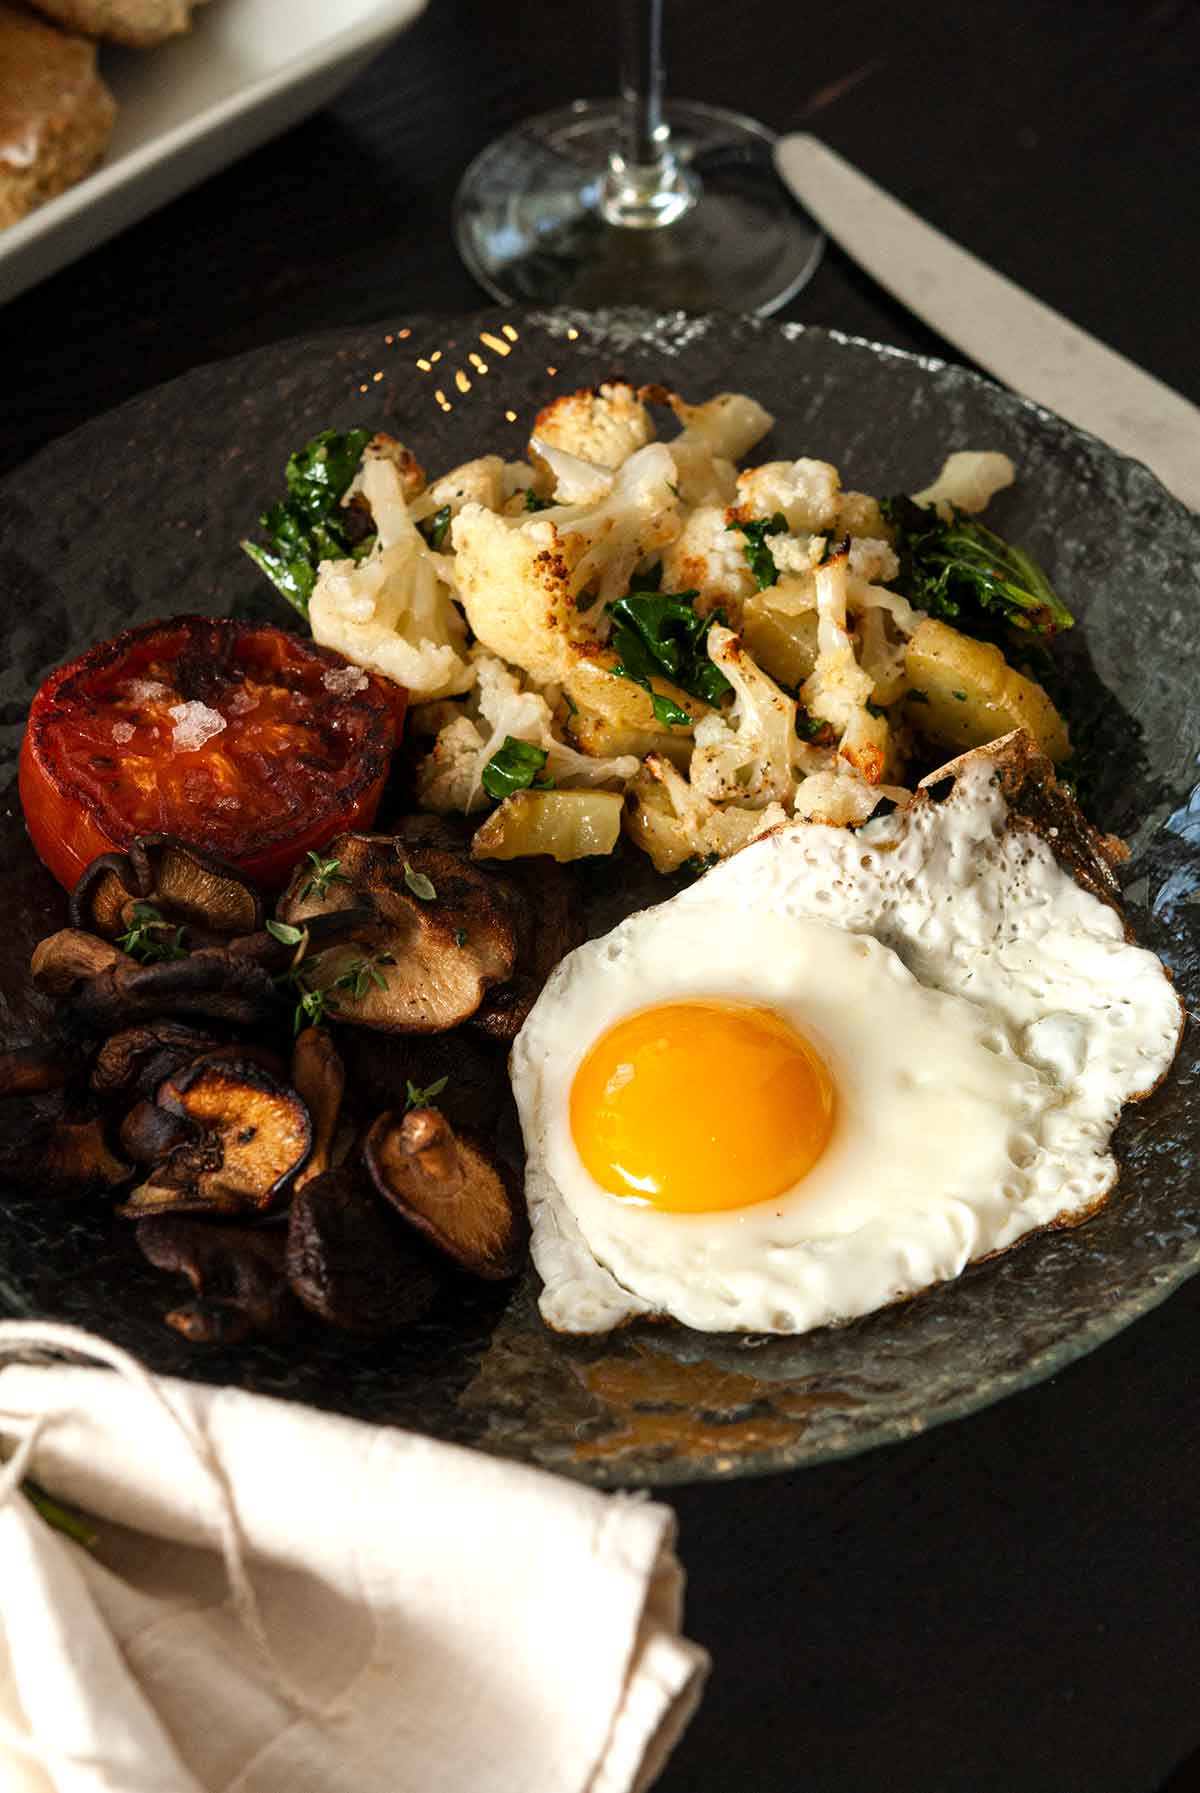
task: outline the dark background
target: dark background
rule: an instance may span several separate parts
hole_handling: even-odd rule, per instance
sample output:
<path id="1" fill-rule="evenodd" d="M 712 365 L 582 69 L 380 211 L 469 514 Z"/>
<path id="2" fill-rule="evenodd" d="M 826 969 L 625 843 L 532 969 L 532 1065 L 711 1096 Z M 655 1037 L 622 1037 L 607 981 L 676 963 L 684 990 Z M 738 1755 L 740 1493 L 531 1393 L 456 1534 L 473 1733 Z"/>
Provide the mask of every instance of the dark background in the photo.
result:
<path id="1" fill-rule="evenodd" d="M 747 1483 L 676 1491 L 689 1589 L 688 1628 L 717 1658 L 707 1700 L 660 1784 L 664 1793 L 873 1793 L 879 1786 L 1000 1793 L 1138 1793 L 1200 1785 L 1200 1638 L 1196 1339 L 1200 1282 L 1193 1282 L 1130 1331 L 1050 1382 L 957 1425 L 848 1463 Z M 940 228 L 1188 396 L 1200 401 L 1196 306 L 1200 234 L 1196 213 L 1200 10 L 1193 0 L 907 4 L 867 0 L 852 8 L 667 0 L 668 67 L 674 93 L 751 111 L 775 128 L 811 128 Z M 428 13 L 331 108 L 0 311 L 0 473 L 97 412 L 196 364 L 303 331 L 483 305 L 449 238 L 450 197 L 466 160 L 522 114 L 615 87 L 616 19 L 611 7 L 432 0 Z M 956 358 L 831 247 L 809 288 L 781 315 Z"/>

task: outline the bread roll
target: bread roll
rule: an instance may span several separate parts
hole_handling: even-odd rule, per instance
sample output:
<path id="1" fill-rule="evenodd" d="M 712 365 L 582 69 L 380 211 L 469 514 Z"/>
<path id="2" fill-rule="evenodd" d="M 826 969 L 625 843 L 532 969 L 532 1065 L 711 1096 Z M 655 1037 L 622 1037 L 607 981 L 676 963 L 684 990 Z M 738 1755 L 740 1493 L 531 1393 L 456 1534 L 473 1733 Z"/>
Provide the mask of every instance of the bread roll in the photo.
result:
<path id="1" fill-rule="evenodd" d="M 30 0 L 38 9 L 61 24 L 90 37 L 104 39 L 139 48 L 152 46 L 189 29 L 194 6 L 204 0 Z"/>
<path id="2" fill-rule="evenodd" d="M 0 0 L 0 230 L 87 175 L 100 159 L 109 141 L 116 113 L 116 101 L 97 73 L 95 43 L 50 25 Z"/>

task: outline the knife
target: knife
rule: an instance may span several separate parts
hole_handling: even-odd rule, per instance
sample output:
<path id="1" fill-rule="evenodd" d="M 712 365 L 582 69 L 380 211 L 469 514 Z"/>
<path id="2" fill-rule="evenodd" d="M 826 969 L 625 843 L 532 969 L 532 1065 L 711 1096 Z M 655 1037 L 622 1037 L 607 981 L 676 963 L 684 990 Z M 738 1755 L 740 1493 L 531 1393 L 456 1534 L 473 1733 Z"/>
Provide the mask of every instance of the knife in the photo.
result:
<path id="1" fill-rule="evenodd" d="M 1200 409 L 935 230 L 809 134 L 783 136 L 774 150 L 780 175 L 807 211 L 848 254 L 918 317 L 999 380 L 1150 467 L 1164 485 L 1194 510 L 1200 510 Z"/>

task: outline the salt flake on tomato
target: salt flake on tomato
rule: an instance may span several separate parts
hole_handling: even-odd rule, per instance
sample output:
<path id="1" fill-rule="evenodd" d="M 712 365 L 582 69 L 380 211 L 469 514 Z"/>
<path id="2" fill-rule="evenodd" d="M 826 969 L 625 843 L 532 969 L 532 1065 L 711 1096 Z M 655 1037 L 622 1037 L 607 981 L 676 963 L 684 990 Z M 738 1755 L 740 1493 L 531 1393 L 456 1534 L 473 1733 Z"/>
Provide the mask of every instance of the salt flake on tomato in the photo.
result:
<path id="1" fill-rule="evenodd" d="M 172 745 L 176 752 L 196 751 L 226 728 L 226 720 L 219 712 L 198 701 L 191 701 L 169 706 L 168 714 L 173 718 Z"/>

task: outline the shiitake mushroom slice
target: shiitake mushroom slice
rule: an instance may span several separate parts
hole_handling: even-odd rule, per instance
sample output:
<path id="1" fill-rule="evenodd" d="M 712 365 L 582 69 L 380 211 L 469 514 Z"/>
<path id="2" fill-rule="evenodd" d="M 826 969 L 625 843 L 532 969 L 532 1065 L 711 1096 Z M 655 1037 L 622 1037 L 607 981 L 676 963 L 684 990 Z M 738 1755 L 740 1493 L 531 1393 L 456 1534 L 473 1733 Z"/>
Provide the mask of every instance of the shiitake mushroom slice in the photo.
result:
<path id="1" fill-rule="evenodd" d="M 436 1034 L 458 1025 L 478 1009 L 488 988 L 511 977 L 517 950 L 514 921 L 492 880 L 460 855 L 424 845 L 408 845 L 401 836 L 349 833 L 336 837 L 327 850 L 338 861 L 338 877 L 323 887 L 301 866 L 277 906 L 282 922 L 311 931 L 310 959 L 319 988 L 334 989 L 356 964 L 372 967 L 362 989 L 339 1009 L 338 1020 L 393 1033 Z M 323 950 L 315 963 L 315 923 L 328 915 L 349 909 L 366 910 L 369 918 L 344 945 Z"/>
<path id="2" fill-rule="evenodd" d="M 510 1173 L 478 1141 L 465 1132 L 453 1130 L 438 1109 L 421 1108 L 402 1115 L 391 1110 L 378 1117 L 365 1136 L 363 1157 L 377 1190 L 400 1214 L 464 1269 L 487 1279 L 502 1279 L 517 1273 L 525 1244 L 524 1214 Z"/>
<path id="3" fill-rule="evenodd" d="M 197 1299 L 166 1314 L 166 1323 L 194 1344 L 236 1344 L 252 1336 L 282 1336 L 294 1330 L 303 1320 L 303 1310 L 289 1287 L 285 1272 L 286 1241 L 282 1230 L 219 1225 L 175 1215 L 156 1215 L 139 1220 L 135 1236 L 143 1255 L 155 1268 L 186 1276 Z"/>
<path id="4" fill-rule="evenodd" d="M 316 1176 L 295 1194 L 289 1211 L 286 1262 L 289 1285 L 306 1307 L 329 1325 L 351 1332 L 372 1335 L 391 1333 L 420 1319 L 433 1305 L 441 1282 L 425 1250 L 386 1213 L 363 1174 L 346 1167 Z"/>
<path id="5" fill-rule="evenodd" d="M 103 854 L 84 869 L 71 894 L 69 914 L 72 926 L 114 941 L 127 930 L 134 918 L 134 903 L 148 903 L 160 911 L 167 922 L 189 928 L 204 938 L 227 938 L 252 933 L 262 925 L 262 901 L 253 883 L 237 868 L 217 856 L 169 835 L 155 834 L 136 838 L 125 851 Z"/>
<path id="6" fill-rule="evenodd" d="M 223 1042 L 212 1033 L 167 1019 L 159 1019 L 144 1024 L 118 1030 L 102 1043 L 93 1063 L 90 1080 L 92 1091 L 105 1098 L 128 1097 L 151 1098 L 164 1081 L 195 1058 L 220 1046 Z"/>
<path id="7" fill-rule="evenodd" d="M 117 1212 L 134 1219 L 155 1212 L 266 1213 L 281 1203 L 312 1148 L 312 1127 L 308 1111 L 297 1093 L 255 1060 L 220 1050 L 199 1057 L 160 1088 L 156 1102 L 170 1120 L 191 1127 L 191 1136 L 174 1145 L 144 1183 L 138 1186 Z"/>
<path id="8" fill-rule="evenodd" d="M 307 1161 L 295 1180 L 296 1190 L 332 1168 L 334 1144 L 338 1128 L 346 1082 L 344 1066 L 328 1030 L 323 1027 L 307 1027 L 297 1035 L 293 1048 L 291 1072 L 292 1085 L 308 1110 L 313 1130 L 312 1147 Z"/>
<path id="9" fill-rule="evenodd" d="M 132 1165 L 117 1158 L 109 1147 L 105 1125 L 100 1116 L 78 1118 L 66 1111 L 38 1116 L 22 1139 L 0 1154 L 0 1178 L 11 1181 L 34 1195 L 61 1200 L 80 1200 L 108 1194 L 129 1182 L 133 1174 Z"/>

